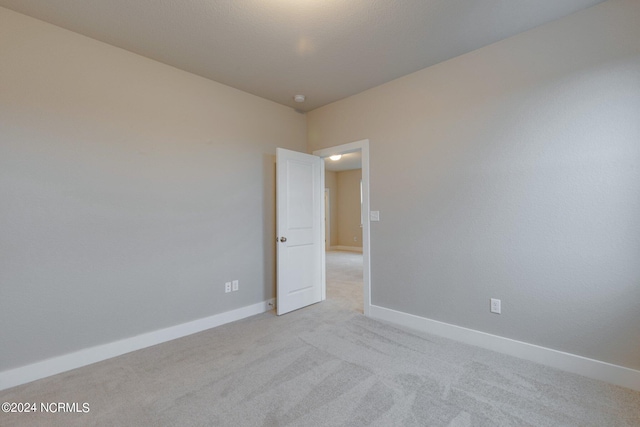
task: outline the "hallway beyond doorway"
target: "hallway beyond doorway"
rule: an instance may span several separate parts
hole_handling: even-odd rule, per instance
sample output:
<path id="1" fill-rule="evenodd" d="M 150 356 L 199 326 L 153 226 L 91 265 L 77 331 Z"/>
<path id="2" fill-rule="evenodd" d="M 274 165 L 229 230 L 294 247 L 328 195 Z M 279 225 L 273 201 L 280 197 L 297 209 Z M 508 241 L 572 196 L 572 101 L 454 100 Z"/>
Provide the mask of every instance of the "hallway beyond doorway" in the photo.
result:
<path id="1" fill-rule="evenodd" d="M 343 251 L 326 251 L 326 267 L 327 299 L 330 299 L 351 310 L 363 313 L 363 255 L 359 253 Z"/>

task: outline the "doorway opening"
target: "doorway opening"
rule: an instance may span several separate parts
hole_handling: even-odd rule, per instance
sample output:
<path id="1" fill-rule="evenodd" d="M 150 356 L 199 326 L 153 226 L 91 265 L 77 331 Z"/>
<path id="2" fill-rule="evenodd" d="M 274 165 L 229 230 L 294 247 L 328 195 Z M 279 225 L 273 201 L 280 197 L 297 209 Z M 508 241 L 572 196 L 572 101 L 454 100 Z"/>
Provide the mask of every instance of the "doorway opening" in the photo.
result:
<path id="1" fill-rule="evenodd" d="M 325 168 L 322 179 L 325 183 L 325 195 L 329 202 L 324 206 L 325 224 L 332 224 L 325 227 L 325 243 L 324 278 L 327 298 L 340 300 L 340 302 L 368 316 L 370 305 L 370 231 L 369 180 L 369 140 L 363 140 L 351 143 L 314 151 L 313 154 L 325 159 Z M 343 156 L 338 160 L 331 160 L 326 158 L 339 155 Z M 354 303 L 354 298 L 360 299 Z"/>

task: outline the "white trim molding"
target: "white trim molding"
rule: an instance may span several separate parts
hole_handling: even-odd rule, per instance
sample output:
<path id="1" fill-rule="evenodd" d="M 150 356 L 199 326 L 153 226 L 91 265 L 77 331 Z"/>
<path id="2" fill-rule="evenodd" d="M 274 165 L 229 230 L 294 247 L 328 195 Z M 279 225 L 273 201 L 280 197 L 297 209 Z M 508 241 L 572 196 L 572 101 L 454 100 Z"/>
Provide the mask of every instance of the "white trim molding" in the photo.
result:
<path id="1" fill-rule="evenodd" d="M 324 158 L 334 154 L 344 154 L 352 152 L 361 151 L 362 159 L 362 212 L 363 216 L 362 233 L 363 263 L 363 311 L 365 316 L 369 316 L 369 310 L 371 306 L 371 278 L 370 255 L 371 251 L 370 236 L 370 166 L 369 139 L 361 140 L 337 146 L 316 150 L 312 154 Z"/>
<path id="2" fill-rule="evenodd" d="M 189 322 L 150 332 L 113 342 L 84 349 L 71 353 L 55 357 L 31 364 L 0 372 L 0 390 L 6 389 L 74 369 L 165 342 L 186 336 L 272 310 L 275 306 L 275 298 L 265 301 Z"/>
<path id="3" fill-rule="evenodd" d="M 635 390 L 640 391 L 640 371 L 548 348 L 491 334 L 446 323 L 398 311 L 373 305 L 370 308 L 370 317 L 420 331 L 444 337 L 468 344 L 524 359 L 562 370 Z"/>

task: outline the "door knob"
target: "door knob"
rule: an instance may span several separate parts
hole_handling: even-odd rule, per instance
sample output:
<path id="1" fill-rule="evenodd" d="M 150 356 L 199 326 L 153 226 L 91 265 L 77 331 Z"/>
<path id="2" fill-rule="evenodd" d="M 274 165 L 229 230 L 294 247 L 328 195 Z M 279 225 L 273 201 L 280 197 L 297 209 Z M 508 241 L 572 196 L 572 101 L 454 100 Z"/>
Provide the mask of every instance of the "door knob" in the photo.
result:
<path id="1" fill-rule="evenodd" d="M 285 237 L 281 237 L 280 240 L 280 242 L 284 242 L 283 243 L 287 241 L 287 238 Z"/>

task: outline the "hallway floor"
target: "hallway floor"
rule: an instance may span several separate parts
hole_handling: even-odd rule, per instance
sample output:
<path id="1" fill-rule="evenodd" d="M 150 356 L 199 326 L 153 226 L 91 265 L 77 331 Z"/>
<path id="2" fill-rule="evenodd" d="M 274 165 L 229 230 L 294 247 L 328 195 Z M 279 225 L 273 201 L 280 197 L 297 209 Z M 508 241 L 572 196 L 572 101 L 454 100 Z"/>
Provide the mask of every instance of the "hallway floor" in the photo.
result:
<path id="1" fill-rule="evenodd" d="M 363 254 L 361 253 L 342 251 L 326 251 L 327 288 L 327 298 L 334 301 L 344 308 L 363 313 Z"/>

